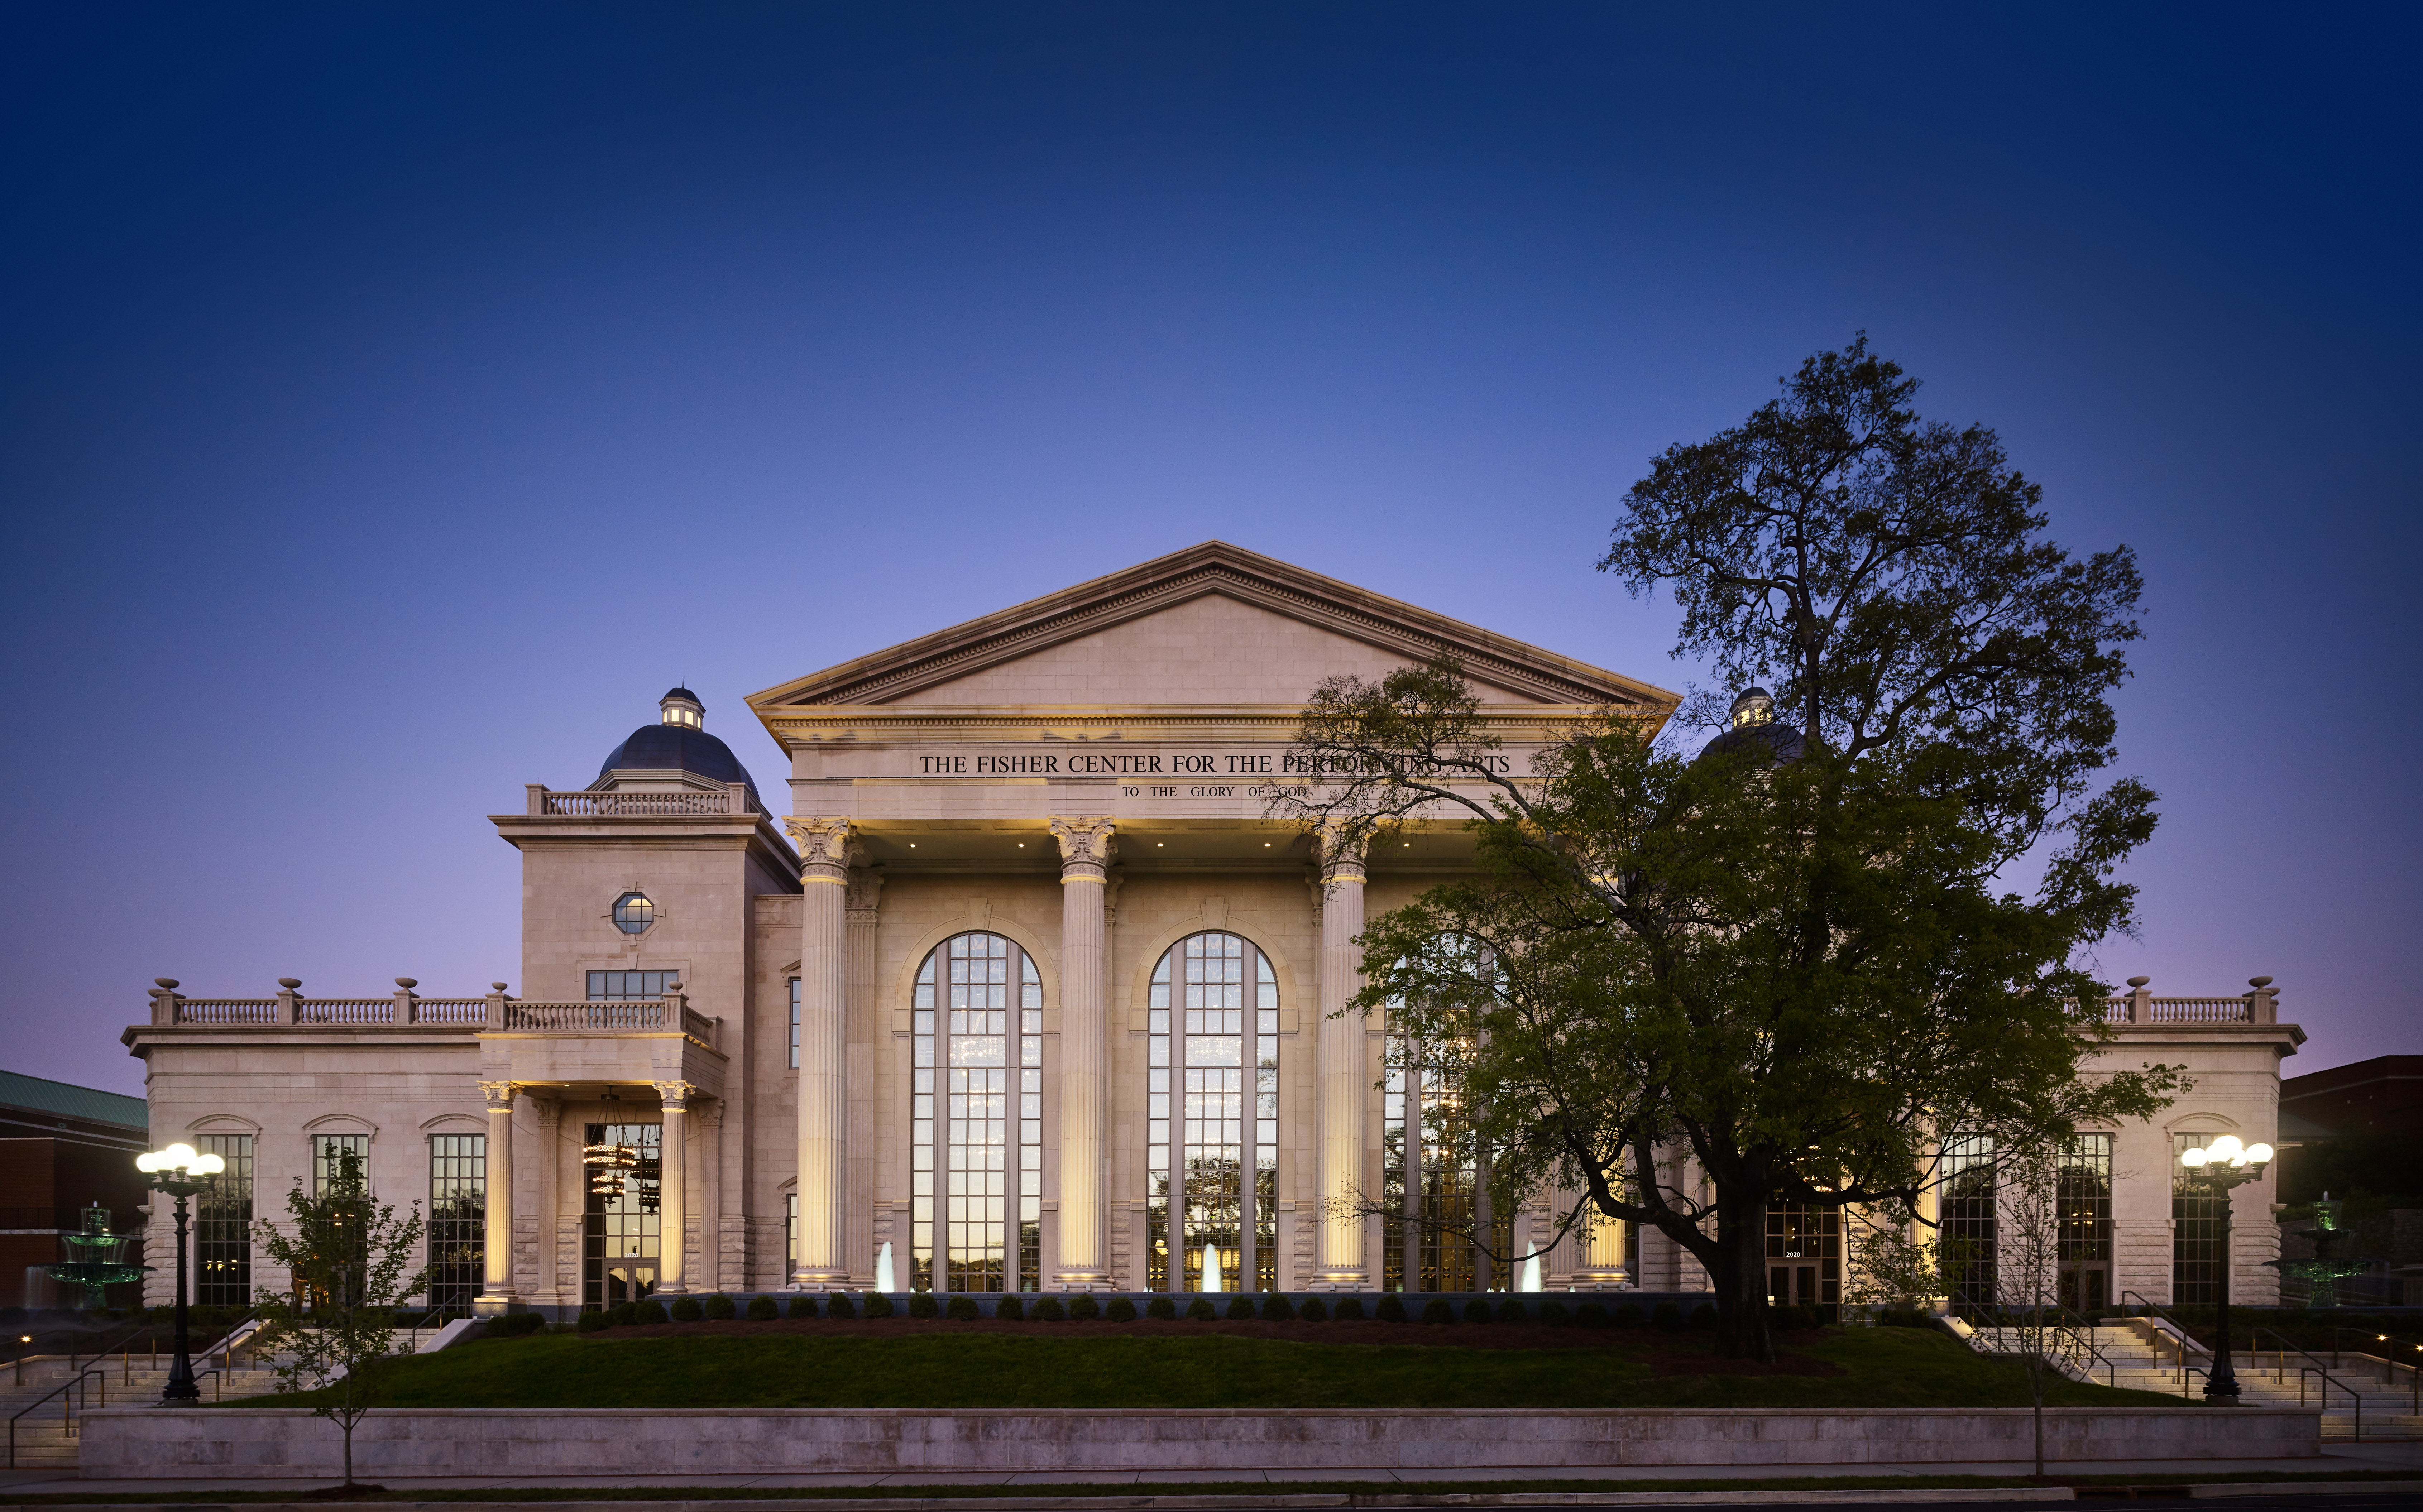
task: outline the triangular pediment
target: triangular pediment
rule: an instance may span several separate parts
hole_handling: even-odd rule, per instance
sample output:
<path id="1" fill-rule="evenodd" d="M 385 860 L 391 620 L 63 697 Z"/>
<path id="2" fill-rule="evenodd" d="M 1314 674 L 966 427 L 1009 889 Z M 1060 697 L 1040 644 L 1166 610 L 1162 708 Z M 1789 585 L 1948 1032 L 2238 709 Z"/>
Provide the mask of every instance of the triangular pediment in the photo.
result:
<path id="1" fill-rule="evenodd" d="M 1671 708 L 1677 697 L 1661 688 L 1541 650 L 1229 544 L 1212 541 L 847 663 L 752 696 L 749 703 L 763 718 L 784 708 L 843 705 L 968 706 L 1101 704 L 1299 704 L 1320 679 L 1342 672 L 1372 676 L 1448 652 L 1459 657 L 1485 703 Z"/>

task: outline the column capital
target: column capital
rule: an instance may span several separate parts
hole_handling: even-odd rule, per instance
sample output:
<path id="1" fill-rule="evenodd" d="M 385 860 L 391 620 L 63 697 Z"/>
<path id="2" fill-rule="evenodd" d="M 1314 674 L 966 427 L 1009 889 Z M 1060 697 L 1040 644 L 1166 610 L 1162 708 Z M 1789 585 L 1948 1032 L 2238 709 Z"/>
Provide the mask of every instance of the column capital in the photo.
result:
<path id="1" fill-rule="evenodd" d="M 1322 881 L 1325 890 L 1342 884 L 1362 885 L 1366 880 L 1365 850 L 1369 840 L 1368 828 L 1351 821 L 1323 819 L 1315 832 L 1316 847 L 1320 859 Z"/>
<path id="2" fill-rule="evenodd" d="M 563 1104 L 559 1098 L 532 1096 L 529 1100 L 530 1106 L 543 1128 L 552 1129 L 560 1124 L 563 1110 Z"/>
<path id="3" fill-rule="evenodd" d="M 845 885 L 846 921 L 850 925 L 870 926 L 879 922 L 879 899 L 884 880 L 884 872 L 880 865 L 853 867 L 847 874 Z"/>
<path id="4" fill-rule="evenodd" d="M 1064 882 L 1078 880 L 1097 882 L 1104 881 L 1115 840 L 1116 823 L 1112 816 L 1052 816 L 1048 823 L 1062 855 L 1062 878 Z"/>
<path id="5" fill-rule="evenodd" d="M 700 1091 L 697 1087 L 684 1080 L 659 1080 L 652 1083 L 662 1100 L 663 1106 L 667 1110 L 686 1110 L 689 1098 Z"/>
<path id="6" fill-rule="evenodd" d="M 508 1080 L 482 1080 L 478 1084 L 483 1095 L 489 1110 L 511 1110 L 517 1088 L 517 1083 Z"/>
<path id="7" fill-rule="evenodd" d="M 846 817 L 809 817 L 786 818 L 784 823 L 786 833 L 791 837 L 800 856 L 800 879 L 804 882 L 843 883 L 847 870 L 859 854 L 852 821 Z"/>

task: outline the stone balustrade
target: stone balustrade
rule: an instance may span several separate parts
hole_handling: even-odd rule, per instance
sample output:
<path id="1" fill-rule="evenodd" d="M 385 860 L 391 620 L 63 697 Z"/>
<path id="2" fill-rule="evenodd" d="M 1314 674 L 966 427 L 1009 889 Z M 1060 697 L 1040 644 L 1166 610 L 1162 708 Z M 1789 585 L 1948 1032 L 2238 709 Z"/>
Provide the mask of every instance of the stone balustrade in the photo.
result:
<path id="1" fill-rule="evenodd" d="M 174 979 L 159 979 L 151 993 L 150 1022 L 155 1025 L 282 1028 L 408 1027 L 524 1032 L 661 1032 L 671 1026 L 710 1048 L 717 1047 L 721 1019 L 695 1010 L 678 989 L 654 999 L 549 1001 L 514 999 L 499 990 L 479 998 L 425 998 L 412 991 L 412 979 L 399 979 L 396 994 L 378 998 L 306 998 L 289 979 L 276 997 L 254 999 L 206 999 L 182 996 Z"/>
<path id="2" fill-rule="evenodd" d="M 2130 978 L 2130 993 L 2104 1000 L 2101 1017 L 2112 1024 L 2236 1024 L 2267 1025 L 2277 1024 L 2277 990 L 2269 975 L 2249 979 L 2250 992 L 2236 997 L 2157 998 L 2147 991 L 2149 978 Z"/>
<path id="3" fill-rule="evenodd" d="M 752 801 L 746 783 L 734 782 L 718 789 L 623 789 L 607 791 L 552 790 L 541 784 L 527 784 L 527 812 L 530 816 L 606 819 L 712 817 L 763 814 L 764 811 Z"/>

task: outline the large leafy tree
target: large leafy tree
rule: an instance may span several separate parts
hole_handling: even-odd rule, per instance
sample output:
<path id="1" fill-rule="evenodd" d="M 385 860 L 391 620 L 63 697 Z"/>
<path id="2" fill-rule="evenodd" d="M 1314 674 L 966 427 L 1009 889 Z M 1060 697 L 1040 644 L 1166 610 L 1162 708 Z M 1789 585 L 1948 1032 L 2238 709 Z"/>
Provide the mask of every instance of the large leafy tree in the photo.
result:
<path id="1" fill-rule="evenodd" d="M 1714 1281 L 1726 1348 L 1766 1358 L 1764 1226 L 1776 1200 L 1829 1207 L 1908 1205 L 1930 1178 L 1928 1150 L 1950 1128 L 2044 1138 L 2081 1117 L 2142 1115 L 2160 1106 L 2178 1078 L 2158 1066 L 2081 1081 L 2081 1062 L 2102 1032 L 2068 1005 L 2104 991 L 2078 963 L 2085 946 L 2129 925 L 2132 892 L 2114 870 L 2152 827 L 2151 795 L 2132 781 L 2092 792 L 2092 775 L 2112 759 L 2109 691 L 2125 669 L 2116 648 L 2134 635 L 2135 574 L 2124 550 L 2081 564 L 2043 542 L 2035 491 L 2005 465 L 1989 432 L 1923 425 L 1907 407 L 1913 385 L 1861 346 L 1813 358 L 1746 427 L 1664 455 L 1630 495 L 1611 562 L 1638 590 L 1668 582 L 1686 605 L 1682 644 L 1735 678 L 1770 677 L 1815 740 L 1756 726 L 1687 759 L 1621 716 L 1592 721 L 1509 774 L 1485 714 L 1452 662 L 1322 685 L 1307 708 L 1294 758 L 1320 779 L 1290 804 L 1349 846 L 1398 823 L 1464 818 L 1476 834 L 1474 873 L 1372 922 L 1364 937 L 1365 1009 L 1385 1009 L 1419 1053 L 1451 1060 L 1465 1084 L 1470 1132 L 1503 1186 L 1560 1187 L 1609 1217 L 1657 1227 L 1699 1259 Z M 2043 873 L 2032 898 L 2003 890 L 1998 874 L 2034 846 Z"/>

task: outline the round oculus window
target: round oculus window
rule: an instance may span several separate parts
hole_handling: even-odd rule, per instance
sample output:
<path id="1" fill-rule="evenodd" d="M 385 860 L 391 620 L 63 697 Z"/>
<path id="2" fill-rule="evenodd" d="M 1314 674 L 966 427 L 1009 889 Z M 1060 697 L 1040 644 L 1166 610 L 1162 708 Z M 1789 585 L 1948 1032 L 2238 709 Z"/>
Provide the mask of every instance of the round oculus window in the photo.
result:
<path id="1" fill-rule="evenodd" d="M 614 902 L 611 916 L 616 926 L 626 934 L 638 935 L 648 929 L 654 921 L 654 903 L 642 893 L 634 891 L 623 894 Z"/>

